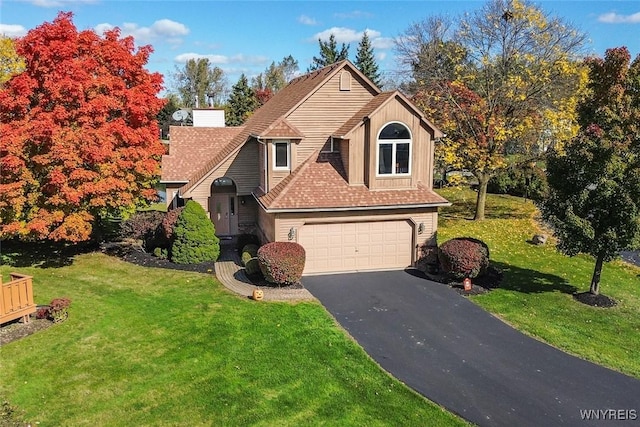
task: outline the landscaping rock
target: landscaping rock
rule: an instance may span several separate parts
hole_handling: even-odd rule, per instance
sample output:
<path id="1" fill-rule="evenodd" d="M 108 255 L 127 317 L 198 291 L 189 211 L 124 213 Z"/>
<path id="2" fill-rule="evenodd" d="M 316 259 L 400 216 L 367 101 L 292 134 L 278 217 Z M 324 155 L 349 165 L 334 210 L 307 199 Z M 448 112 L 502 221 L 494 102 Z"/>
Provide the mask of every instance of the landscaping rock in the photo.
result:
<path id="1" fill-rule="evenodd" d="M 544 245 L 546 242 L 548 238 L 546 235 L 542 234 L 535 234 L 532 239 L 532 243 L 536 245 Z"/>

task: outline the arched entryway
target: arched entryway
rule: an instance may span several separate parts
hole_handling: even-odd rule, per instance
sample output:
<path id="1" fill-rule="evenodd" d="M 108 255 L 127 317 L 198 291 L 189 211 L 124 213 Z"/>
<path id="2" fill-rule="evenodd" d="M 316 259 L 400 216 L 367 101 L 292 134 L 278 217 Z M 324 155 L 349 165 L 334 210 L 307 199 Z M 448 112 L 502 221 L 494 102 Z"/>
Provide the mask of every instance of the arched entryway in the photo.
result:
<path id="1" fill-rule="evenodd" d="M 216 231 L 216 235 L 220 236 L 229 235 L 234 235 L 238 233 L 238 202 L 237 191 L 235 183 L 231 178 L 226 177 L 222 177 L 214 180 L 211 186 L 211 195 L 209 199 L 209 210 L 211 219 L 214 224 Z"/>

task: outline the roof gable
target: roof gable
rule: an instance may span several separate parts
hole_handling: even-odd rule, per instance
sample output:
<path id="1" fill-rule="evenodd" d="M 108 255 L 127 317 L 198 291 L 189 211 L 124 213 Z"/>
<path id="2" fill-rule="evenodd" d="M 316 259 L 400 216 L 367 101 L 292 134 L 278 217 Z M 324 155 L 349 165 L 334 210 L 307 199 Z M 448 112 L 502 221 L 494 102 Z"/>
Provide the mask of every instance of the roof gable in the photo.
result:
<path id="1" fill-rule="evenodd" d="M 260 137 L 279 120 L 284 119 L 302 103 L 315 93 L 322 85 L 342 70 L 347 69 L 361 78 L 371 92 L 377 94 L 381 91 L 349 61 L 344 60 L 294 79 L 284 88 L 278 92 L 265 104 L 251 115 L 245 124 L 243 130 L 236 135 L 231 142 L 205 164 L 193 173 L 188 183 L 181 188 L 183 195 L 200 181 L 214 168 L 242 146 L 251 136 Z"/>
<path id="2" fill-rule="evenodd" d="M 333 133 L 335 138 L 347 138 L 349 134 L 365 121 L 366 119 L 371 117 L 383 109 L 387 105 L 394 100 L 402 103 L 408 109 L 418 116 L 432 131 L 434 138 L 440 138 L 445 135 L 431 122 L 427 119 L 422 111 L 399 91 L 393 91 L 389 92 L 384 92 L 379 94 L 375 97 L 366 105 Z"/>

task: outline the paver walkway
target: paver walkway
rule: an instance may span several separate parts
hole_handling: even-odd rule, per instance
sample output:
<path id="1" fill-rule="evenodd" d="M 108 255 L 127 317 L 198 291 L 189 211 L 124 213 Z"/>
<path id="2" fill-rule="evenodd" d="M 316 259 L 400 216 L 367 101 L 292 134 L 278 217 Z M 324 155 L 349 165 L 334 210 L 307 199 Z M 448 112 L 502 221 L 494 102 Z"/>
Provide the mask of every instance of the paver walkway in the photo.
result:
<path id="1" fill-rule="evenodd" d="M 517 331 L 445 285 L 419 278 L 401 271 L 303 277 L 303 283 L 337 320 L 384 369 L 426 397 L 479 426 L 635 426 L 640 425 L 640 380 L 616 372 L 572 356 Z"/>
<path id="2" fill-rule="evenodd" d="M 218 260 L 215 264 L 215 274 L 219 281 L 227 288 L 235 293 L 248 298 L 252 296 L 254 289 L 259 288 L 263 290 L 265 301 L 292 301 L 313 300 L 315 299 L 307 289 L 282 289 L 267 287 L 256 287 L 246 275 L 244 269 L 241 265 L 241 260 L 235 249 L 235 245 L 230 242 L 221 242 L 221 254 Z"/>

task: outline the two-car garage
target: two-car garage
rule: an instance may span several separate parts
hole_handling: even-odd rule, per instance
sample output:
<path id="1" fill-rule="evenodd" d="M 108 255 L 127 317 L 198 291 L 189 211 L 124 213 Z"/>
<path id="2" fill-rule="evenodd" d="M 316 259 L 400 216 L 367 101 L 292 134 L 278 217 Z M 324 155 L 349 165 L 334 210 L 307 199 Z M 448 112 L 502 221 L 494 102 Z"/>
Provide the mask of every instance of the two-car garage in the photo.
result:
<path id="1" fill-rule="evenodd" d="M 402 269 L 412 264 L 413 228 L 410 221 L 403 220 L 389 221 L 357 222 L 335 223 L 307 223 L 298 229 L 298 241 L 306 250 L 306 261 L 304 274 L 314 274 L 330 272 L 343 272 L 369 270 Z"/>

